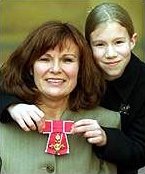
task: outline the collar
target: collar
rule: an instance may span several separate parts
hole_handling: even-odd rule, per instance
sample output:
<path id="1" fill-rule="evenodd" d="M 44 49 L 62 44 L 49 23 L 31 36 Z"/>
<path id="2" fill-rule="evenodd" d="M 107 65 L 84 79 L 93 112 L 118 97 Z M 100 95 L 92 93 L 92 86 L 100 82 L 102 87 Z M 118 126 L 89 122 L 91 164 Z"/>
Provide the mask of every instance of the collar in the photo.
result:
<path id="1" fill-rule="evenodd" d="M 140 66 L 139 68 L 137 61 L 138 63 L 138 59 L 132 52 L 131 57 L 131 59 L 125 70 L 123 74 L 120 78 L 117 79 L 112 81 L 108 81 L 108 87 L 110 88 L 114 88 L 118 93 L 122 99 L 122 101 L 126 103 L 138 79 L 139 74 L 140 70 Z"/>

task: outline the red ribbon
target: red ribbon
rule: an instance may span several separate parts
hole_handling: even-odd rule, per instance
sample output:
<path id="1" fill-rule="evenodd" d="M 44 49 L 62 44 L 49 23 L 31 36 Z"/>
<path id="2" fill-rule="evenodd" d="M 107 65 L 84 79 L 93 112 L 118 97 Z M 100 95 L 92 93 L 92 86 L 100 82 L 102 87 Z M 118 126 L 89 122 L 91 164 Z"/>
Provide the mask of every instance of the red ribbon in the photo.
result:
<path id="1" fill-rule="evenodd" d="M 46 147 L 45 152 L 52 154 L 58 155 L 62 155 L 70 153 L 69 152 L 69 146 L 67 136 L 67 134 L 70 134 L 71 129 L 74 122 L 72 121 L 53 120 L 46 120 L 45 122 L 45 126 L 43 130 L 43 134 L 49 134 L 49 138 L 48 138 Z"/>

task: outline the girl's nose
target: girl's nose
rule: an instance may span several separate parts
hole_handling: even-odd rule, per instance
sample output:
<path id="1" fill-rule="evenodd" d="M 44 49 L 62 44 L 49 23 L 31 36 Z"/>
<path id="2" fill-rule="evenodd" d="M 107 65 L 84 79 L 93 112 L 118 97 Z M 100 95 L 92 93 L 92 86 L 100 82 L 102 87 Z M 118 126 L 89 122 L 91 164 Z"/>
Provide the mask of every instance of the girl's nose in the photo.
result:
<path id="1" fill-rule="evenodd" d="M 105 53 L 105 57 L 108 58 L 113 58 L 117 57 L 118 53 L 117 55 L 117 52 L 113 46 L 108 46 Z"/>

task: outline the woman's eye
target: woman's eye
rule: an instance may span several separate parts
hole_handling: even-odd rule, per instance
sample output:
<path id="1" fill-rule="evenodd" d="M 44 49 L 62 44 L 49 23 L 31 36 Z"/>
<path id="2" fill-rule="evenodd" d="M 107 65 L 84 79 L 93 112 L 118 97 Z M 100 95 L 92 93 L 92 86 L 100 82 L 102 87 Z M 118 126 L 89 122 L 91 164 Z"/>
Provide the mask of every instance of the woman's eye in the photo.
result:
<path id="1" fill-rule="evenodd" d="M 41 57 L 37 60 L 42 61 L 50 61 L 50 58 L 46 57 Z"/>
<path id="2" fill-rule="evenodd" d="M 64 62 L 69 63 L 73 62 L 74 61 L 73 58 L 72 58 L 67 57 L 63 59 Z"/>

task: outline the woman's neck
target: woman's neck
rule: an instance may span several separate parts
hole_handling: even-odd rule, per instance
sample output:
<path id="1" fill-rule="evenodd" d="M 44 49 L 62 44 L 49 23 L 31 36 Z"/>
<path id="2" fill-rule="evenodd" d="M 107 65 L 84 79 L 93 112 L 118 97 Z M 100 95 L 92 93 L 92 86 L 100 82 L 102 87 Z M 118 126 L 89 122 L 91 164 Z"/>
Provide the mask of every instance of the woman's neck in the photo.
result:
<path id="1" fill-rule="evenodd" d="M 61 118 L 67 107 L 68 103 L 68 98 L 62 98 L 64 99 L 56 100 L 42 100 L 41 103 L 43 104 L 38 104 L 38 106 L 45 114 L 45 119 L 50 119 L 57 120 Z"/>

